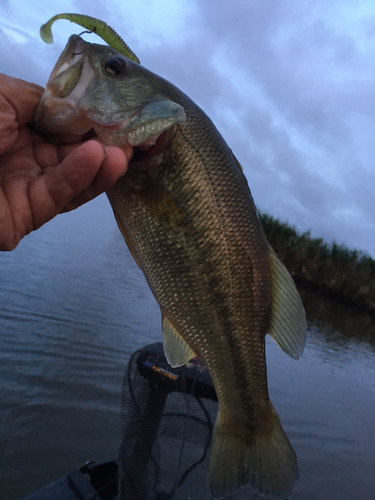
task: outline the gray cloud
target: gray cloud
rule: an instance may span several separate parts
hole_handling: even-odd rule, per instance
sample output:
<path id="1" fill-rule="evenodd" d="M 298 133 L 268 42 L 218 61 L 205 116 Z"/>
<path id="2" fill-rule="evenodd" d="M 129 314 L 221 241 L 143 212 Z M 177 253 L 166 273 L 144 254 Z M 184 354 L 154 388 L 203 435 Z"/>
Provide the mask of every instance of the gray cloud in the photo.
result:
<path id="1" fill-rule="evenodd" d="M 374 166 L 375 150 L 374 131 L 375 109 L 374 62 L 375 42 L 375 8 L 360 0 L 350 16 L 345 10 L 351 7 L 340 0 L 309 0 L 276 2 L 269 0 L 218 2 L 214 0 L 195 0 L 184 4 L 186 12 L 181 12 L 181 34 L 167 38 L 170 27 L 154 26 L 149 18 L 135 15 L 137 6 L 97 1 L 93 12 L 89 0 L 74 0 L 74 9 L 103 19 L 117 29 L 137 54 L 145 66 L 175 83 L 206 111 L 218 127 L 244 168 L 257 205 L 275 216 L 294 224 L 301 231 L 311 230 L 313 235 L 336 240 L 368 251 L 375 255 L 374 228 Z M 48 47 L 31 39 L 26 44 L 8 43 L 0 42 L 0 56 L 1 70 L 42 84 L 63 46 Z M 160 1 L 157 8 L 167 9 Z"/>
<path id="2" fill-rule="evenodd" d="M 212 1 L 200 2 L 202 15 L 201 24 L 207 27 L 202 38 L 215 40 L 219 44 L 224 40 L 229 44 L 231 57 L 248 77 L 250 93 L 254 82 L 263 90 L 266 100 L 263 104 L 251 103 L 251 95 L 241 109 L 237 98 L 232 99 L 233 111 L 240 119 L 242 129 L 241 138 L 248 135 L 250 147 L 240 143 L 235 151 L 243 163 L 258 205 L 268 210 L 274 215 L 287 218 L 301 230 L 311 229 L 314 234 L 363 248 L 375 254 L 375 244 L 367 228 L 374 229 L 373 174 L 366 175 L 358 148 L 361 136 L 360 122 L 365 121 L 371 130 L 362 130 L 368 137 L 366 155 L 367 167 L 375 157 L 374 142 L 369 141 L 374 131 L 374 74 L 369 54 L 364 54 L 353 35 L 347 34 L 330 24 L 332 12 L 337 15 L 341 4 L 337 2 L 330 5 L 331 12 L 327 16 L 323 2 L 300 3 L 263 1 L 257 2 L 234 1 L 220 5 Z M 374 32 L 374 22 L 369 22 L 368 31 Z M 364 235 L 361 231 L 359 224 L 363 224 Z"/>

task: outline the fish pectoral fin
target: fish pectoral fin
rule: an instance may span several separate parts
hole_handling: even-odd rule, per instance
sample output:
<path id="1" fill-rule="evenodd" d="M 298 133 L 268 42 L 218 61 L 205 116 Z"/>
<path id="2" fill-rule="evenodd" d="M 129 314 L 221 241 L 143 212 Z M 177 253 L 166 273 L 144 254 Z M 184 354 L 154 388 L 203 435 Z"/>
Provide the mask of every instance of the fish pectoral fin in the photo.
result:
<path id="1" fill-rule="evenodd" d="M 236 490 L 240 487 L 249 483 L 262 494 L 273 499 L 284 499 L 290 496 L 299 474 L 296 455 L 281 425 L 278 416 L 270 403 L 270 412 L 261 425 L 250 425 L 247 421 L 243 422 L 226 418 L 224 422 L 222 417 L 220 407 L 214 429 L 211 448 L 209 472 L 209 483 L 212 493 L 221 497 Z"/>
<path id="2" fill-rule="evenodd" d="M 114 215 L 119 228 L 121 233 L 123 236 L 130 252 L 134 259 L 140 269 L 142 269 L 138 260 L 137 259 L 136 254 L 134 250 L 129 237 L 128 236 L 120 217 L 119 217 L 115 211 L 114 210 Z"/>
<path id="3" fill-rule="evenodd" d="M 268 333 L 284 352 L 294 359 L 298 359 L 304 348 L 306 337 L 306 319 L 303 304 L 294 282 L 291 276 L 286 268 L 270 245 L 269 246 L 270 274 L 271 283 L 272 307 L 270 326 Z"/>
<path id="4" fill-rule="evenodd" d="M 162 312 L 163 344 L 165 355 L 169 364 L 174 368 L 183 365 L 197 355 L 194 352 L 182 337 L 168 318 Z"/>

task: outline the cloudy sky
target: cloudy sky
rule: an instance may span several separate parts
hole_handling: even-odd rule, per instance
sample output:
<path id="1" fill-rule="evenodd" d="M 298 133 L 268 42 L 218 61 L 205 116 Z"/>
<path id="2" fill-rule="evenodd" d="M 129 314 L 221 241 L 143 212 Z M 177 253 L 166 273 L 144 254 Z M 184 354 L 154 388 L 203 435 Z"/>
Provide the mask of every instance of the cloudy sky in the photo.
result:
<path id="1" fill-rule="evenodd" d="M 47 1 L 0 0 L 0 71 L 44 85 L 53 66 L 69 35 L 81 32 L 79 27 L 67 21 L 57 21 L 53 28 L 55 43 L 50 47 L 39 39 L 39 27 L 55 14 L 63 12 L 80 12 L 102 19 L 118 31 L 146 67 L 170 80 L 187 93 L 213 120 L 243 166 L 258 208 L 294 225 L 301 231 L 311 230 L 312 235 L 363 250 L 375 257 L 375 136 L 375 2 L 371 0 L 215 0 L 88 0 Z M 88 40 L 98 42 L 93 34 Z"/>

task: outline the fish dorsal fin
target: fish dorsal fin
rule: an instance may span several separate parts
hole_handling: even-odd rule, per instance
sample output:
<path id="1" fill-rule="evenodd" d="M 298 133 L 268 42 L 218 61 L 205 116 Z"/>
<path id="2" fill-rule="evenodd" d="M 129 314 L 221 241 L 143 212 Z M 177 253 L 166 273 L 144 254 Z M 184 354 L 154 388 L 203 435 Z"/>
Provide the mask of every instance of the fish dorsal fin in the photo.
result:
<path id="1" fill-rule="evenodd" d="M 306 322 L 304 308 L 301 299 L 291 276 L 286 268 L 269 244 L 270 275 L 271 283 L 272 305 L 272 311 L 270 325 L 269 334 L 285 353 L 294 359 L 298 359 L 304 348 L 306 337 Z"/>
<path id="2" fill-rule="evenodd" d="M 163 345 L 166 358 L 169 363 L 173 368 L 178 367 L 183 365 L 191 359 L 196 356 L 196 355 L 179 333 L 169 319 L 162 313 L 163 340 L 164 339 Z"/>

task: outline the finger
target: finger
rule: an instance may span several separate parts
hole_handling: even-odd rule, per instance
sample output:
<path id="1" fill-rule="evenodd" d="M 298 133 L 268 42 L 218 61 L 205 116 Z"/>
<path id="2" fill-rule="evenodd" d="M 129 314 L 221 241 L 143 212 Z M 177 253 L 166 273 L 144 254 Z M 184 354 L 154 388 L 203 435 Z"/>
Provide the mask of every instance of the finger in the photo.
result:
<path id="1" fill-rule="evenodd" d="M 37 133 L 43 140 L 48 142 L 57 146 L 68 144 L 72 144 L 76 145 L 77 143 L 81 143 L 92 138 L 92 132 L 90 131 L 85 134 L 76 135 L 66 134 L 50 134 L 43 132 L 39 131 L 35 133 Z"/>
<path id="2" fill-rule="evenodd" d="M 65 206 L 64 211 L 68 211 L 74 209 L 98 196 L 113 186 L 118 179 L 126 173 L 128 165 L 128 162 L 132 154 L 132 148 L 126 148 L 126 151 L 116 147 L 106 147 L 106 156 L 96 176 L 91 185 Z"/>
<path id="3" fill-rule="evenodd" d="M 33 228 L 36 229 L 59 213 L 69 203 L 74 199 L 83 191 L 87 190 L 94 180 L 105 159 L 105 152 L 102 146 L 96 141 L 88 141 L 76 149 L 57 167 L 48 169 L 45 173 L 33 181 L 29 187 L 29 195 L 30 205 L 33 217 Z"/>
<path id="4" fill-rule="evenodd" d="M 97 136 L 90 138 L 85 138 L 85 136 L 81 136 L 81 142 L 75 142 L 65 143 L 57 147 L 58 156 L 61 161 L 69 154 L 81 144 L 86 141 L 90 140 L 95 141 L 102 145 L 102 146 L 107 152 L 110 150 L 121 149 L 125 154 L 128 162 L 130 161 L 133 155 L 134 151 L 132 146 L 128 143 L 121 147 L 117 146 L 106 146 Z M 70 137 L 68 136 L 59 136 L 62 137 Z"/>
<path id="5" fill-rule="evenodd" d="M 72 152 L 83 144 L 82 142 L 75 144 L 62 145 L 58 146 L 45 141 L 42 137 L 35 133 L 33 133 L 33 143 L 34 155 L 37 162 L 39 166 L 43 169 L 51 167 L 56 167 L 72 153 Z"/>

